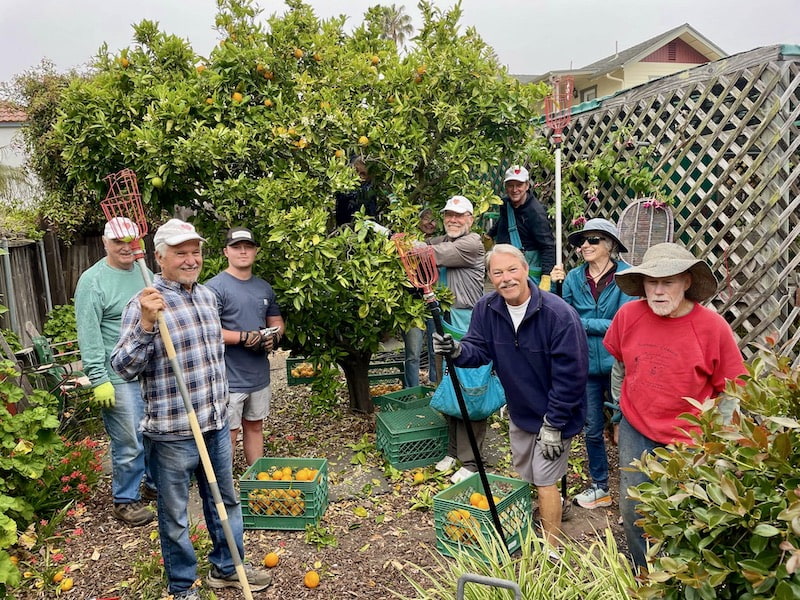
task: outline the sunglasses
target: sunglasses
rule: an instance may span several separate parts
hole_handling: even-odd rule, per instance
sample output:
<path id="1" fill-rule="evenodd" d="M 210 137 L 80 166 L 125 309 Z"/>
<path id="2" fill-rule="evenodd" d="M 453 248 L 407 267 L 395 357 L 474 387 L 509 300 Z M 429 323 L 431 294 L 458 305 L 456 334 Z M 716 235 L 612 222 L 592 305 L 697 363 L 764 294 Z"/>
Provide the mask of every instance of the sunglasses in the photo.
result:
<path id="1" fill-rule="evenodd" d="M 583 245 L 584 242 L 588 242 L 591 245 L 596 245 L 600 244 L 600 242 L 605 240 L 606 238 L 598 236 L 593 236 L 589 237 L 585 237 L 580 240 L 579 246 Z"/>

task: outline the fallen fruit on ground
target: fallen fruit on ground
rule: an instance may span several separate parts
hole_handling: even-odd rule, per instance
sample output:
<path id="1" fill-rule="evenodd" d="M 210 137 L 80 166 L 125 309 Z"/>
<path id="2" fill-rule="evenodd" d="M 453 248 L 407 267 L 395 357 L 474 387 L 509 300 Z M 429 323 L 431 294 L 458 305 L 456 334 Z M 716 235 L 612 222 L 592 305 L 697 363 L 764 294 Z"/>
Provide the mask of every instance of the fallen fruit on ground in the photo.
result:
<path id="1" fill-rule="evenodd" d="M 311 589 L 318 587 L 320 580 L 319 574 L 315 571 L 310 571 L 305 574 L 304 579 L 304 585 Z"/>
<path id="2" fill-rule="evenodd" d="M 63 592 L 70 591 L 73 587 L 74 583 L 72 578 L 67 577 L 61 582 L 60 589 Z"/>
<path id="3" fill-rule="evenodd" d="M 270 552 L 263 558 L 263 563 L 265 567 L 272 568 L 276 566 L 279 562 L 279 556 L 274 552 Z"/>

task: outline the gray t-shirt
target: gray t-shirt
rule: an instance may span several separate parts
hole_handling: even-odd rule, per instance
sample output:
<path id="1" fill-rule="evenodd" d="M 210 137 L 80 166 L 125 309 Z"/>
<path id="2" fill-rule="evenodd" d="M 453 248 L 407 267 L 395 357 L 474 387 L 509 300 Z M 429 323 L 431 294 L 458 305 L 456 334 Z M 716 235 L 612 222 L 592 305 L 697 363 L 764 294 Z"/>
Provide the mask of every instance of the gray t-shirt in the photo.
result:
<path id="1" fill-rule="evenodd" d="M 224 271 L 207 281 L 206 285 L 213 290 L 216 296 L 221 325 L 225 329 L 235 331 L 250 331 L 264 329 L 268 316 L 281 316 L 273 288 L 265 281 L 257 277 L 241 280 Z M 265 388 L 270 382 L 270 371 L 268 358 L 265 352 L 254 352 L 239 345 L 225 345 L 225 360 L 230 392 L 241 393 L 251 393 Z"/>

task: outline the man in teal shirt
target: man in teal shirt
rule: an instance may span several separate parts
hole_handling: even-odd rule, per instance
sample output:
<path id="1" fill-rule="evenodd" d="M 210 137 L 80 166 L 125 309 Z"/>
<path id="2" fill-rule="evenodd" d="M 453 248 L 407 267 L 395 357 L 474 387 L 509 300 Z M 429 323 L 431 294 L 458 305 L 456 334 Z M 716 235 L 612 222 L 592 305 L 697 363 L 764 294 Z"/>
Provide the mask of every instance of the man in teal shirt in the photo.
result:
<path id="1" fill-rule="evenodd" d="M 142 435 L 139 427 L 143 414 L 143 405 L 139 381 L 126 382 L 109 367 L 110 355 L 119 338 L 122 312 L 128 301 L 144 287 L 142 275 L 134 265 L 135 259 L 129 243 L 139 235 L 137 226 L 127 218 L 117 217 L 105 225 L 103 240 L 106 256 L 84 272 L 78 280 L 75 297 L 75 307 L 83 370 L 90 380 L 93 388 L 93 403 L 101 408 L 105 428 L 111 443 L 113 512 L 115 517 L 131 526 L 140 526 L 151 522 L 155 515 L 142 501 L 142 494 L 147 499 L 154 499 L 156 492 L 146 472 Z M 144 489 L 139 490 L 144 479 Z"/>

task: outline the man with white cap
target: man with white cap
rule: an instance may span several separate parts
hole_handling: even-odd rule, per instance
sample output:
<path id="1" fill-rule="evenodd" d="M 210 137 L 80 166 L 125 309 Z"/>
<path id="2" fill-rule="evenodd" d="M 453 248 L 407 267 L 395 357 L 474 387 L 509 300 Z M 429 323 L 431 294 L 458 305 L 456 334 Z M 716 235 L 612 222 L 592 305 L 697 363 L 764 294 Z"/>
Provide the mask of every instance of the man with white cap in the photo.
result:
<path id="1" fill-rule="evenodd" d="M 207 450 L 240 557 L 244 558 L 242 513 L 232 474 L 232 450 L 227 417 L 228 390 L 222 331 L 214 292 L 197 282 L 203 262 L 201 244 L 204 240 L 192 225 L 178 219 L 171 219 L 157 230 L 154 236 L 155 255 L 162 272 L 154 278 L 153 286 L 144 289 L 127 304 L 122 316 L 121 338 L 111 355 L 111 366 L 125 379 L 141 378 L 146 413 L 142 422 L 145 448 L 158 489 L 158 517 L 159 535 L 169 591 L 176 598 L 200 598 L 194 585 L 197 578 L 197 558 L 189 536 L 188 504 L 191 481 L 195 477 L 212 546 L 208 559 L 212 566 L 207 581 L 211 588 L 241 587 L 220 519 L 190 426 L 189 419 L 159 330 L 158 313 L 163 314 Z M 252 591 L 261 591 L 271 584 L 268 574 L 247 567 L 247 576 Z"/>
<path id="2" fill-rule="evenodd" d="M 660 243 L 647 250 L 640 265 L 616 274 L 617 286 L 626 294 L 644 299 L 627 303 L 618 310 L 604 339 L 604 345 L 624 370 L 620 400 L 622 416 L 619 429 L 620 507 L 627 540 L 634 562 L 640 566 L 646 565 L 646 543 L 636 522 L 635 502 L 624 491 L 647 480 L 642 472 L 629 472 L 625 468 L 644 453 L 673 442 L 694 443 L 688 433 L 699 429 L 681 418 L 681 413 L 699 413 L 685 398 L 692 398 L 701 401 L 720 396 L 729 380 L 735 380 L 746 371 L 735 337 L 730 327 L 720 315 L 700 304 L 715 295 L 717 282 L 709 266 L 675 243 Z"/>
<path id="3" fill-rule="evenodd" d="M 479 235 L 471 231 L 474 220 L 472 203 L 464 196 L 457 195 L 450 198 L 442 210 L 445 235 L 430 238 L 426 241 L 432 246 L 440 275 L 440 282 L 453 292 L 454 302 L 444 319 L 456 330 L 465 333 L 469 326 L 473 306 L 484 295 L 485 267 L 485 249 Z M 449 443 L 448 454 L 435 467 L 442 472 L 455 466 L 457 458 L 463 466 L 450 478 L 455 484 L 477 471 L 477 463 L 470 444 L 464 420 L 446 415 L 449 427 Z M 485 438 L 487 419 L 471 422 L 479 450 Z"/>
<path id="4" fill-rule="evenodd" d="M 144 287 L 143 276 L 134 265 L 135 259 L 130 243 L 139 237 L 138 227 L 126 217 L 116 217 L 105 225 L 102 240 L 106 256 L 98 261 L 80 276 L 75 293 L 75 306 L 79 344 L 83 369 L 93 388 L 92 403 L 100 408 L 105 428 L 110 440 L 111 453 L 113 513 L 116 518 L 131 526 L 142 526 L 152 521 L 154 515 L 141 500 L 154 500 L 156 492 L 147 468 L 139 424 L 144 413 L 139 381 L 125 381 L 114 372 L 109 363 L 111 353 L 119 338 L 122 311 L 129 300 Z"/>
<path id="5" fill-rule="evenodd" d="M 510 244 L 523 251 L 530 268 L 530 275 L 541 288 L 550 291 L 550 273 L 557 262 L 555 254 L 555 240 L 546 211 L 531 189 L 528 169 L 519 165 L 513 165 L 506 170 L 504 180 L 506 195 L 500 208 L 498 219 L 487 234 L 498 244 Z"/>
<path id="6" fill-rule="evenodd" d="M 242 441 L 246 464 L 251 465 L 264 454 L 263 420 L 268 416 L 271 397 L 269 354 L 276 348 L 286 327 L 273 290 L 269 283 L 253 274 L 253 269 L 259 249 L 251 230 L 243 227 L 235 227 L 228 230 L 224 252 L 229 267 L 205 283 L 216 295 L 226 348 L 225 357 L 229 387 L 229 424 L 234 452 L 238 433 L 242 430 Z M 266 328 L 275 328 L 270 333 Z"/>

